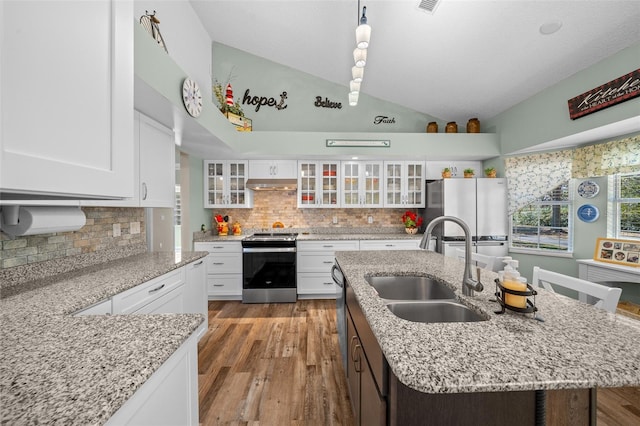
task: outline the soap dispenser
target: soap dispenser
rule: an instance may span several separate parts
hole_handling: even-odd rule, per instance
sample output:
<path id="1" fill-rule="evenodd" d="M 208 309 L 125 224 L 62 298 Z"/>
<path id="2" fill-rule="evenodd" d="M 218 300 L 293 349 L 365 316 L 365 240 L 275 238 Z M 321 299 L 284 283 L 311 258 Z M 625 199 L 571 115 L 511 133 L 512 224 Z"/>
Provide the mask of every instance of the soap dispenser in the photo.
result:
<path id="1" fill-rule="evenodd" d="M 502 280 L 502 284 L 505 289 L 520 291 L 527 291 L 527 287 L 526 278 L 521 276 L 517 269 L 519 265 L 518 260 L 514 260 L 509 257 L 503 261 L 506 265 L 503 272 Z M 526 308 L 527 304 L 526 297 L 511 294 L 504 292 L 504 303 L 512 307 L 519 308 Z"/>

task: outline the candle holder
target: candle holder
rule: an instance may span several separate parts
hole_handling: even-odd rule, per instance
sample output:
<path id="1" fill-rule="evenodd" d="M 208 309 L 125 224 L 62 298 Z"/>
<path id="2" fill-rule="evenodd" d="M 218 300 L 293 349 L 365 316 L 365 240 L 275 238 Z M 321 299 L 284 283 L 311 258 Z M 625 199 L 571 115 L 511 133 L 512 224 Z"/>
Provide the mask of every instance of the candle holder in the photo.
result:
<path id="1" fill-rule="evenodd" d="M 523 314 L 533 313 L 535 319 L 539 319 L 536 314 L 538 310 L 535 304 L 535 297 L 537 293 L 531 285 L 527 283 L 527 290 L 521 291 L 509 289 L 504 287 L 499 279 L 497 277 L 494 281 L 496 285 L 496 293 L 495 291 L 496 300 L 502 308 L 498 311 L 495 311 L 496 314 L 503 314 L 506 309 Z M 505 301 L 505 294 L 516 296 L 521 296 L 526 298 L 525 307 L 518 307 L 509 305 Z M 533 302 L 528 297 L 533 295 Z"/>

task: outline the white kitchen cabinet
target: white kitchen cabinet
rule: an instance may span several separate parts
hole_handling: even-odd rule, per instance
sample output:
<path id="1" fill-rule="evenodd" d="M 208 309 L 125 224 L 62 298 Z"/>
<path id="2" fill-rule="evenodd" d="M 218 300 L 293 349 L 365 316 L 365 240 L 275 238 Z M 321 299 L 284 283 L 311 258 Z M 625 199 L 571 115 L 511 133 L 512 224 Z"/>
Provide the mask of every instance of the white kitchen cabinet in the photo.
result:
<path id="1" fill-rule="evenodd" d="M 229 207 L 240 208 L 250 208 L 253 204 L 252 191 L 248 190 L 246 186 L 246 182 L 248 178 L 248 161 L 214 161 L 204 160 L 204 208 L 211 208 Z"/>
<path id="2" fill-rule="evenodd" d="M 116 295 L 112 299 L 112 308 L 114 314 L 128 314 L 137 313 L 147 305 L 163 297 L 176 289 L 182 288 L 185 282 L 185 272 L 184 268 L 180 268 L 153 279 Z M 180 313 L 184 312 L 184 306 L 182 302 L 182 298 L 176 300 L 177 295 L 175 294 L 168 299 L 171 299 L 171 311 L 164 310 L 164 312 Z M 165 299 L 163 302 L 156 305 L 159 310 L 163 310 L 162 306 L 170 301 Z M 139 313 L 153 313 L 153 311 L 146 310 Z"/>
<path id="3" fill-rule="evenodd" d="M 198 313 L 204 315 L 204 321 L 197 331 L 198 341 L 208 329 L 208 311 L 207 288 L 206 279 L 207 277 L 205 260 L 201 259 L 186 266 L 186 280 L 184 302 L 184 313 Z"/>
<path id="4" fill-rule="evenodd" d="M 0 93 L 4 107 L 0 111 L 1 146 L 0 151 L 0 190 L 5 201 L 11 197 L 7 193 L 62 195 L 78 198 L 120 198 L 133 196 L 134 157 L 133 122 L 133 2 L 113 0 L 87 1 L 74 0 L 69 2 L 53 1 L 2 1 L 0 33 L 3 45 L 0 55 Z"/>
<path id="5" fill-rule="evenodd" d="M 384 207 L 412 207 L 417 208 L 425 206 L 425 166 L 424 162 L 404 161 L 384 161 Z"/>
<path id="6" fill-rule="evenodd" d="M 453 178 L 463 178 L 463 173 L 464 169 L 469 168 L 474 169 L 475 177 L 484 177 L 484 174 L 481 161 L 427 161 L 425 166 L 426 168 L 426 180 L 442 179 L 442 170 L 445 168 L 450 168 Z"/>
<path id="7" fill-rule="evenodd" d="M 158 207 L 173 208 L 175 201 L 175 149 L 173 132 L 159 123 L 138 112 L 134 111 L 134 176 L 133 180 L 134 190 L 133 197 L 120 200 L 82 200 L 80 204 L 84 206 L 121 207 Z"/>
<path id="8" fill-rule="evenodd" d="M 254 179 L 295 179 L 297 175 L 297 160 L 249 160 L 248 164 L 249 168 L 249 178 Z"/>
<path id="9" fill-rule="evenodd" d="M 382 187 L 383 175 L 383 161 L 367 161 L 365 162 L 349 161 L 347 162 L 341 162 L 342 177 L 341 200 L 341 207 L 346 208 L 352 207 L 359 208 L 365 208 L 363 207 L 376 208 L 383 207 L 383 191 Z"/>
<path id="10" fill-rule="evenodd" d="M 414 239 L 401 239 L 365 240 L 360 240 L 360 250 L 420 250 L 419 245 L 420 241 L 419 237 Z"/>
<path id="11" fill-rule="evenodd" d="M 307 208 L 311 207 L 320 208 L 335 208 L 340 207 L 340 161 L 301 161 L 298 162 L 298 181 L 297 202 L 298 208 Z"/>
<path id="12" fill-rule="evenodd" d="M 335 251 L 351 251 L 359 249 L 359 241 L 355 240 L 328 240 L 324 241 L 297 241 L 297 290 L 298 298 L 336 298 L 337 288 L 331 276 L 331 269 L 335 261 Z"/>
<path id="13" fill-rule="evenodd" d="M 205 259 L 207 274 L 207 294 L 209 300 L 220 300 L 224 299 L 237 300 L 241 300 L 242 296 L 242 247 L 240 241 L 226 241 L 222 242 L 196 242 L 194 245 L 194 250 L 199 251 L 206 251 L 210 253 Z"/>
<path id="14" fill-rule="evenodd" d="M 197 337 L 194 333 L 180 346 L 122 406 L 113 415 L 105 424 L 114 426 L 129 425 L 143 426 L 174 425 L 198 425 L 199 421 L 198 406 L 197 351 Z"/>

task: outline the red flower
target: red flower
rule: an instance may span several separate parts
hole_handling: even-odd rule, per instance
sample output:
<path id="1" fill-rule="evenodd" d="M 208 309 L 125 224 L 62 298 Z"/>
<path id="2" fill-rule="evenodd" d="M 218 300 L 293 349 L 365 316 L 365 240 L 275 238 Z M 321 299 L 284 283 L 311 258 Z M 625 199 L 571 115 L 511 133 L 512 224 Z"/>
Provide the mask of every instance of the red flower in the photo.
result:
<path id="1" fill-rule="evenodd" d="M 406 228 L 413 228 L 420 227 L 423 222 L 423 218 L 418 216 L 416 213 L 410 211 L 406 211 L 404 215 L 403 214 L 401 218 Z"/>

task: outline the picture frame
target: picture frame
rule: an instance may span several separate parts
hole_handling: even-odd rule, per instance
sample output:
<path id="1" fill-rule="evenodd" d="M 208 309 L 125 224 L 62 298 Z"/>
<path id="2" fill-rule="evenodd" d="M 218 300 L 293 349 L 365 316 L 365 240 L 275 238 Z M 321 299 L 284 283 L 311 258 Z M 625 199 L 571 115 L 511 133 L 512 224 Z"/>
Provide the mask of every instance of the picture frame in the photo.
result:
<path id="1" fill-rule="evenodd" d="M 640 241 L 634 240 L 607 238 L 602 237 L 597 239 L 594 253 L 593 260 L 617 264 L 632 267 L 640 267 Z"/>

